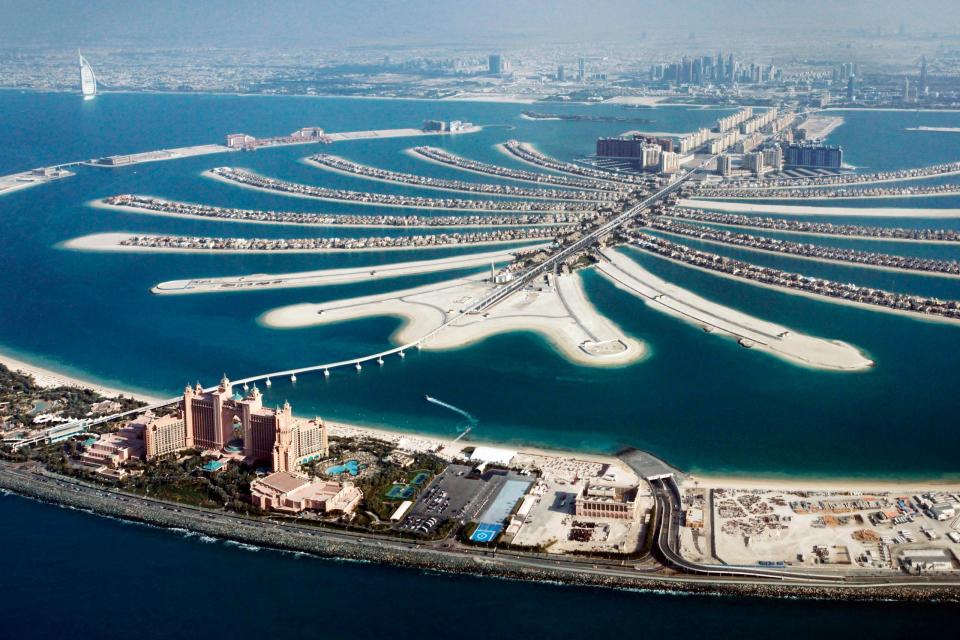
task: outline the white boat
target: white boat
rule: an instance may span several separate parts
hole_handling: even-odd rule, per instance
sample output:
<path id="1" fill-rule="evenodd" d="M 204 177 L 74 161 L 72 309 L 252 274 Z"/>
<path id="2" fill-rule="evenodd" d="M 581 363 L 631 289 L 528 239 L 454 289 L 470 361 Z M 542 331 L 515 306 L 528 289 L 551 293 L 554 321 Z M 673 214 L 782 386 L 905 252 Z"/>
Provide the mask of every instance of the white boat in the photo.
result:
<path id="1" fill-rule="evenodd" d="M 97 94 L 97 84 L 96 77 L 88 61 L 78 52 L 80 68 L 81 92 L 85 100 L 92 100 Z"/>

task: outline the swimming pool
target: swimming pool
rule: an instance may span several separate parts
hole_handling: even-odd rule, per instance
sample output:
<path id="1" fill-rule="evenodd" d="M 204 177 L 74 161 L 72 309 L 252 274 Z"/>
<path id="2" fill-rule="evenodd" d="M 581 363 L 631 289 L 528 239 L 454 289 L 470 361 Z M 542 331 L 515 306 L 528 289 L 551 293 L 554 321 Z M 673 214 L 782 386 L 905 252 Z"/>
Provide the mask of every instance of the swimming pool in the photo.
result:
<path id="1" fill-rule="evenodd" d="M 352 476 L 357 476 L 361 467 L 356 459 L 346 460 L 343 464 L 329 467 L 324 472 L 329 475 L 340 475 L 344 473 L 348 473 Z"/>

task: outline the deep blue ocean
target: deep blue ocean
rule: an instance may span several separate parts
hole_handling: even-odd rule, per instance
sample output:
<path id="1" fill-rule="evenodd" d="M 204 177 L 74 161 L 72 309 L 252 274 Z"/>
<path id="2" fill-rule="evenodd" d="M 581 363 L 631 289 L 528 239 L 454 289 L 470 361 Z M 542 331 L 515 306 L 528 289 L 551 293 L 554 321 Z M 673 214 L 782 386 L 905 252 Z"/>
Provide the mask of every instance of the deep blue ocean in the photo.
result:
<path id="1" fill-rule="evenodd" d="M 12 639 L 157 639 L 210 637 L 341 639 L 349 637 L 413 639 L 461 634 L 490 638 L 555 638 L 574 639 L 695 633 L 704 638 L 810 638 L 812 631 L 876 639 L 918 637 L 954 628 L 960 609 L 956 605 L 761 599 L 619 591 L 430 573 L 371 564 L 328 560 L 266 550 L 256 550 L 41 504 L 12 496 L 0 496 L 0 543 L 6 551 L 0 576 L 0 636 Z"/>
<path id="2" fill-rule="evenodd" d="M 697 293 L 807 333 L 852 342 L 878 363 L 873 370 L 857 374 L 814 371 L 757 353 L 650 310 L 593 273 L 585 274 L 589 298 L 625 330 L 648 344 L 652 356 L 628 368 L 596 369 L 570 364 L 537 335 L 505 334 L 459 351 L 417 353 L 377 368 L 274 382 L 267 401 L 290 400 L 297 413 L 430 433 L 453 433 L 456 418 L 421 399 L 425 393 L 464 408 L 481 420 L 475 434 L 484 439 L 611 452 L 626 446 L 645 448 L 688 470 L 720 473 L 931 478 L 959 475 L 960 430 L 956 428 L 960 328 L 822 302 L 734 282 L 624 249 L 648 269 Z M 483 625 L 486 636 L 601 637 L 632 628 L 643 634 L 684 629 L 712 637 L 806 637 L 812 632 L 862 632 L 867 637 L 902 637 L 904 622 L 915 632 L 955 621 L 955 607 L 777 601 L 630 593 L 444 576 L 237 548 L 6 497 L 0 499 L 0 542 L 7 551 L 1 576 L 0 626 L 7 637 L 121 637 L 133 627 L 142 638 L 235 634 L 342 638 L 351 634 L 416 638 Z M 103 211 L 85 205 L 91 199 L 126 192 L 204 203 L 277 210 L 370 213 L 370 209 L 242 190 L 201 177 L 202 170 L 227 164 L 301 182 L 399 194 L 407 189 L 324 172 L 297 162 L 314 149 L 295 147 L 108 169 L 79 167 L 74 178 L 0 197 L 0 351 L 104 383 L 173 396 L 188 382 L 211 384 L 224 372 L 235 378 L 379 351 L 387 346 L 398 321 L 381 317 L 329 327 L 281 331 L 260 326 L 258 317 L 277 306 L 370 294 L 450 278 L 444 274 L 323 288 L 163 297 L 148 292 L 160 280 L 299 270 L 451 256 L 451 250 L 341 255 L 203 255 L 80 253 L 58 245 L 76 236 L 105 231 L 259 237 L 367 233 L 167 218 Z M 636 129 L 682 131 L 711 125 L 724 110 L 675 107 L 630 111 L 613 106 L 553 105 L 535 110 L 646 117 L 651 124 L 535 121 L 520 118 L 525 105 L 409 101 L 190 95 L 105 94 L 88 103 L 73 95 L 0 92 L 0 174 L 103 155 L 222 141 L 225 134 L 277 135 L 310 125 L 336 131 L 418 126 L 426 118 L 463 119 L 487 126 L 481 133 L 455 137 L 338 142 L 329 151 L 374 166 L 487 183 L 494 179 L 427 164 L 403 152 L 416 144 L 434 144 L 471 158 L 524 168 L 493 147 L 510 137 L 532 142 L 548 154 L 567 159 L 591 152 L 595 137 Z M 845 112 L 846 123 L 831 135 L 852 165 L 879 170 L 960 160 L 960 135 L 907 131 L 907 126 L 960 126 L 960 113 Z M 828 265 L 707 245 L 710 250 L 784 268 L 898 290 L 960 299 L 960 281 Z M 869 243 L 870 249 L 959 258 L 960 250 L 939 246 Z M 877 201 L 875 206 L 960 207 L 958 197 Z M 213 606 L 196 606 L 214 588 L 226 591 Z M 922 225 L 918 220 L 883 220 L 881 224 Z M 417 194 L 444 197 L 442 192 L 411 189 Z M 955 218 L 931 225 L 957 228 Z"/>

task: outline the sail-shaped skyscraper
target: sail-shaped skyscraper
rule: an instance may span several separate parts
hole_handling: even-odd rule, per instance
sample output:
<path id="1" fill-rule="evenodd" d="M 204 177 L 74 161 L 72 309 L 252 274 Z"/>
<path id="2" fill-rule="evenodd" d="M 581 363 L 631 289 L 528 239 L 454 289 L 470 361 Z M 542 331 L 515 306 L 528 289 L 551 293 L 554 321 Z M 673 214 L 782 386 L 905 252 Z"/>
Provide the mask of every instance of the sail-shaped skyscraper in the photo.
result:
<path id="1" fill-rule="evenodd" d="M 95 75 L 92 68 L 88 62 L 78 50 L 80 69 L 81 91 L 85 100 L 92 100 L 97 94 L 97 83 Z"/>

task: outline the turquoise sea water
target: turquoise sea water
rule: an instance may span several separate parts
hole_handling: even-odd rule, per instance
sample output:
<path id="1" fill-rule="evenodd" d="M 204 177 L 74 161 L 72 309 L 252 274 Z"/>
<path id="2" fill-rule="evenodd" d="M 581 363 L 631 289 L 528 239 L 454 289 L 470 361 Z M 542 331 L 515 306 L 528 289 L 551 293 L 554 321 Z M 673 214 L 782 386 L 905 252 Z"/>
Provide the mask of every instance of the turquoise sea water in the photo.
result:
<path id="1" fill-rule="evenodd" d="M 651 357 L 627 368 L 599 369 L 571 364 L 533 333 L 504 334 L 462 350 L 417 353 L 377 368 L 336 371 L 329 377 L 302 375 L 296 383 L 275 379 L 266 401 L 290 400 L 298 413 L 431 433 L 455 433 L 448 413 L 422 400 L 428 393 L 470 411 L 480 422 L 475 438 L 612 452 L 627 445 L 647 449 L 686 469 L 715 472 L 841 476 L 936 477 L 956 474 L 957 431 L 944 426 L 955 410 L 960 328 L 856 309 L 752 287 L 635 254 L 637 261 L 700 294 L 800 330 L 853 343 L 879 363 L 873 371 L 851 374 L 811 371 L 737 345 L 650 310 L 593 273 L 584 274 L 589 298 L 627 332 L 649 344 Z M 444 197 L 444 192 L 395 186 L 323 171 L 298 162 L 317 147 L 292 147 L 247 153 L 216 155 L 116 169 L 79 167 L 74 178 L 0 197 L 1 286 L 7 303 L 0 308 L 0 350 L 120 386 L 173 396 L 188 382 L 213 383 L 223 371 L 234 377 L 342 359 L 384 349 L 398 325 L 397 319 L 379 318 L 298 330 L 272 330 L 257 322 L 264 311 L 295 302 L 319 302 L 415 286 L 463 274 L 456 272 L 332 287 L 168 297 L 149 294 L 151 285 L 170 279 L 375 264 L 451 255 L 452 249 L 336 255 L 251 255 L 82 253 L 61 248 L 62 241 L 89 233 L 111 231 L 257 237 L 367 234 L 363 229 L 316 229 L 167 218 L 98 210 L 84 204 L 94 198 L 128 192 L 220 205 L 281 210 L 371 213 L 373 208 L 281 196 L 237 188 L 201 177 L 203 170 L 220 165 L 243 166 L 277 178 L 353 189 Z M 426 163 L 404 152 L 417 144 L 437 145 L 471 158 L 530 169 L 494 148 L 510 137 L 532 142 L 548 154 L 567 159 L 590 152 L 595 138 L 635 128 L 676 131 L 710 125 L 723 111 L 678 107 L 643 110 L 651 125 L 524 120 L 523 105 L 408 101 L 182 95 L 109 94 L 88 103 L 69 95 L 0 92 L 0 117 L 8 124 L 0 138 L 0 172 L 100 155 L 220 141 L 230 131 L 269 136 L 316 124 L 330 131 L 417 126 L 425 118 L 464 119 L 487 126 L 481 133 L 450 137 L 384 139 L 333 144 L 328 151 L 357 161 L 401 171 L 483 182 L 495 179 Z M 832 139 L 843 144 L 851 162 L 883 170 L 958 159 L 957 137 L 924 133 L 921 144 L 910 126 L 956 126 L 960 114 L 848 112 Z M 903 291 L 960 298 L 960 281 L 828 265 L 707 245 L 707 249 L 763 264 Z M 957 258 L 956 248 L 899 243 L 888 250 Z M 557 106 L 575 112 L 634 115 L 616 106 Z M 938 443 L 912 452 L 897 444 L 907 435 L 916 443 Z M 960 206 L 958 198 L 936 198 L 937 206 Z M 956 225 L 957 220 L 937 220 L 933 226 Z"/>
<path id="2" fill-rule="evenodd" d="M 585 274 L 587 294 L 602 311 L 651 348 L 651 357 L 631 367 L 601 370 L 572 365 L 536 336 L 510 333 L 458 351 L 413 353 L 378 368 L 275 381 L 266 399 L 292 402 L 297 412 L 433 433 L 454 433 L 455 426 L 446 410 L 423 401 L 425 392 L 463 408 L 480 419 L 474 433 L 486 439 L 610 451 L 629 445 L 651 450 L 685 469 L 794 475 L 931 477 L 956 473 L 959 435 L 954 426 L 960 329 L 755 288 L 623 249 L 653 272 L 706 296 L 806 332 L 853 342 L 878 362 L 876 369 L 852 375 L 802 369 L 651 311 L 592 272 Z M 7 637 L 60 638 L 67 627 L 75 637 L 125 637 L 131 632 L 94 603 L 156 605 L 176 615 L 151 615 L 135 632 L 145 639 L 215 634 L 338 638 L 362 632 L 373 637 L 420 638 L 481 625 L 486 637 L 605 637 L 634 628 L 648 635 L 693 628 L 705 637 L 808 637 L 812 625 L 827 632 L 855 629 L 873 639 L 943 630 L 956 619 L 957 607 L 931 604 L 800 602 L 619 592 L 440 575 L 252 550 L 96 517 L 10 497 L 0 497 L 0 544 L 8 551 L 0 577 L 0 621 Z M 293 148 L 149 164 L 115 170 L 80 168 L 77 177 L 0 198 L 0 348 L 37 362 L 119 385 L 173 395 L 188 381 L 215 382 L 223 370 L 235 377 L 381 350 L 398 324 L 381 317 L 322 328 L 276 331 L 260 326 L 258 316 L 279 305 L 363 295 L 431 282 L 457 273 L 325 288 L 178 297 L 152 297 L 149 286 L 168 279 L 369 264 L 450 254 L 442 251 L 337 255 L 182 255 L 78 253 L 59 248 L 60 242 L 83 234 L 106 231 L 237 236 L 304 236 L 352 232 L 193 221 L 101 211 L 83 205 L 92 198 L 130 191 L 230 206 L 306 211 L 353 211 L 361 208 L 245 191 L 200 178 L 202 170 L 227 163 L 302 182 L 399 193 L 402 188 L 329 174 L 296 162 L 313 149 Z M 92 156 L 217 141 L 230 131 L 272 136 L 312 124 L 338 130 L 415 126 L 426 117 L 460 118 L 494 126 L 463 137 L 337 143 L 331 152 L 373 165 L 483 182 L 492 180 L 418 161 L 402 151 L 424 141 L 469 157 L 522 167 L 492 147 L 511 136 L 530 141 L 554 156 L 571 157 L 589 151 L 594 138 L 640 125 L 524 121 L 520 105 L 180 95 L 105 95 L 86 103 L 71 95 L 0 93 L 0 173 Z M 957 159 L 960 150 L 947 133 L 936 146 L 898 147 L 910 138 L 906 126 L 958 126 L 960 114 L 850 114 L 837 133 L 852 161 L 890 169 Z M 755 261 L 892 286 L 960 295 L 954 284 L 750 254 Z M 711 124 L 719 111 L 667 107 L 641 112 L 657 122 L 642 128 L 677 131 Z M 243 585 L 255 606 L 196 607 L 196 579 Z M 615 107 L 569 106 L 572 111 L 624 113 Z M 940 249 L 916 246 L 917 255 L 940 255 Z"/>

